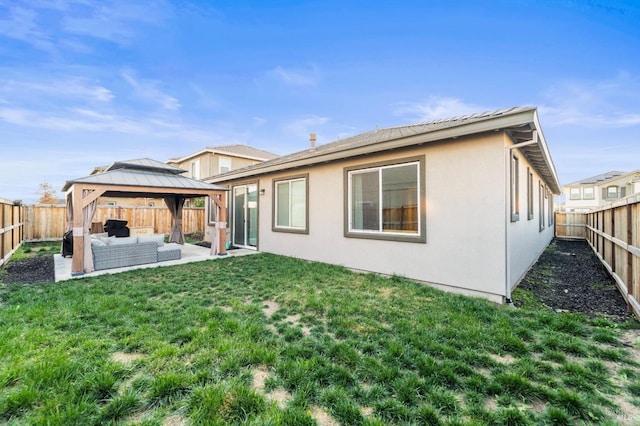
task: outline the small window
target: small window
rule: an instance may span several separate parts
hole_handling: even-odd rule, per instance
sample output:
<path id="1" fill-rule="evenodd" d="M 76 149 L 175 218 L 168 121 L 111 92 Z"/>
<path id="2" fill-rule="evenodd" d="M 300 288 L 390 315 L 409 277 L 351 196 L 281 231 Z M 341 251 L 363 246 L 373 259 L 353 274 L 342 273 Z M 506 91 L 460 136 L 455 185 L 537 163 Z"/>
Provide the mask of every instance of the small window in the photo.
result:
<path id="1" fill-rule="evenodd" d="M 231 171 L 231 158 L 227 157 L 219 157 L 219 172 L 220 174 L 225 173 Z"/>
<path id="2" fill-rule="evenodd" d="M 533 174 L 528 167 L 527 180 L 527 202 L 528 216 L 528 220 L 532 220 L 534 216 L 534 197 Z"/>
<path id="3" fill-rule="evenodd" d="M 545 229 L 545 188 L 541 181 L 539 187 L 539 230 L 542 231 Z"/>
<path id="4" fill-rule="evenodd" d="M 586 187 L 582 189 L 583 195 L 583 199 L 587 200 L 591 200 L 595 199 L 595 192 L 593 187 Z"/>
<path id="5" fill-rule="evenodd" d="M 347 206 L 345 218 L 345 236 L 350 237 L 401 240 L 399 241 L 426 242 L 423 228 L 424 214 L 421 205 L 422 198 L 421 194 L 423 170 L 423 161 L 422 158 L 412 161 L 408 159 L 398 163 L 374 165 L 363 168 L 353 168 L 345 169 L 345 180 L 347 196 L 346 202 Z"/>
<path id="6" fill-rule="evenodd" d="M 553 197 L 551 193 L 547 187 L 546 194 L 547 203 L 548 219 L 548 225 L 551 226 L 554 224 L 553 200 Z"/>
<path id="7" fill-rule="evenodd" d="M 580 188 L 570 188 L 570 199 L 573 200 L 580 200 L 581 198 L 581 193 Z"/>
<path id="8" fill-rule="evenodd" d="M 191 177 L 194 179 L 200 179 L 200 160 L 196 160 L 191 163 Z"/>
<path id="9" fill-rule="evenodd" d="M 510 181 L 511 207 L 511 221 L 514 222 L 519 220 L 519 160 L 517 156 L 513 155 L 511 159 Z"/>
<path id="10" fill-rule="evenodd" d="M 616 186 L 610 186 L 608 187 L 607 188 L 607 198 L 612 199 L 617 198 L 619 197 L 618 192 L 618 187 Z"/>
<path id="11" fill-rule="evenodd" d="M 274 221 L 273 230 L 287 232 L 308 233 L 308 199 L 307 195 L 308 189 L 308 175 L 282 180 L 274 181 Z"/>

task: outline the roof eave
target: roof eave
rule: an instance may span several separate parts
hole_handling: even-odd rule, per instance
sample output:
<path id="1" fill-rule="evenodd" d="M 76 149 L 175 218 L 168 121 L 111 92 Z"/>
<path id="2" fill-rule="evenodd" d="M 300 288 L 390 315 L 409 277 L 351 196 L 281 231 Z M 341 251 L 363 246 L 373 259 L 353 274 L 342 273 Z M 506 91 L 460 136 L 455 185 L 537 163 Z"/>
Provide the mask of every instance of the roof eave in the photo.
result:
<path id="1" fill-rule="evenodd" d="M 457 138 L 474 134 L 521 126 L 533 123 L 540 134 L 540 147 L 552 177 L 551 188 L 554 193 L 561 193 L 561 191 L 554 166 L 549 155 L 547 146 L 539 124 L 535 107 L 514 113 L 476 122 L 468 123 L 406 137 L 399 138 L 368 145 L 340 150 L 301 159 L 294 159 L 289 162 L 270 165 L 266 162 L 264 166 L 247 170 L 240 169 L 236 172 L 231 172 L 221 177 L 214 176 L 206 180 L 213 183 L 225 182 L 316 164 L 329 162 L 384 151 L 416 145 Z"/>

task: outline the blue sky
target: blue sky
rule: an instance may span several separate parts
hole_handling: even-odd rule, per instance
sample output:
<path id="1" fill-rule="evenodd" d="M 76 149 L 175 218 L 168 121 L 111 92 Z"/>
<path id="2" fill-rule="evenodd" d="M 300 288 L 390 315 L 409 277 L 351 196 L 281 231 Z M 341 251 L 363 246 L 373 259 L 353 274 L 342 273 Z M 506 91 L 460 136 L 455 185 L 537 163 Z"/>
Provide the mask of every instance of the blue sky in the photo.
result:
<path id="1" fill-rule="evenodd" d="M 373 129 L 514 106 L 538 106 L 541 124 L 562 184 L 611 170 L 640 170 L 640 3 L 631 0 L 445 1 L 220 1 L 0 0 L 0 197 L 35 202 L 39 184 L 47 182 L 59 192 L 65 180 L 86 176 L 93 167 L 115 161 L 147 157 L 163 161 L 193 153 L 207 146 L 241 143 L 285 155 L 308 147 L 308 133 L 317 132 L 319 144 Z"/>

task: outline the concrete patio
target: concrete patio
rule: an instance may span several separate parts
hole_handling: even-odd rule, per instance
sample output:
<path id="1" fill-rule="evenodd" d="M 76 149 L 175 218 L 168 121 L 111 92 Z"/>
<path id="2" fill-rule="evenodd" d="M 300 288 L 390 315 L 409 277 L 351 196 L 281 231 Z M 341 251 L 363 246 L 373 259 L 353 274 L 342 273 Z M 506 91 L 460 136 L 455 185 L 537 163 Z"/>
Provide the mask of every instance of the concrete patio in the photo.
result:
<path id="1" fill-rule="evenodd" d="M 72 257 L 64 257 L 60 254 L 54 254 L 55 272 L 55 282 L 76 278 L 92 277 L 101 275 L 118 273 L 131 270 L 151 268 L 176 265 L 209 260 L 214 260 L 255 254 L 259 253 L 255 250 L 245 249 L 236 249 L 227 251 L 227 255 L 223 256 L 211 256 L 209 248 L 191 244 L 184 244 L 181 259 L 154 263 L 137 265 L 129 267 L 118 268 L 96 271 L 75 276 L 71 275 L 72 265 Z"/>

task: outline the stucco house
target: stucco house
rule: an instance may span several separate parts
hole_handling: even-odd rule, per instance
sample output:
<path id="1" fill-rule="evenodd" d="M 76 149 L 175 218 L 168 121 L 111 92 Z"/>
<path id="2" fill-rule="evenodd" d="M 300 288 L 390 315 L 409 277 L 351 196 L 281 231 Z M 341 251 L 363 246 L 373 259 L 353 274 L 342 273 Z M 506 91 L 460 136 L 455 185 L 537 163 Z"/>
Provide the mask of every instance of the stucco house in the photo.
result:
<path id="1" fill-rule="evenodd" d="M 166 163 L 173 166 L 187 170 L 186 175 L 191 178 L 200 180 L 209 177 L 273 159 L 278 157 L 277 155 L 263 150 L 246 145 L 238 144 L 233 145 L 228 145 L 211 147 L 207 147 L 199 151 L 182 157 L 169 159 Z"/>
<path id="2" fill-rule="evenodd" d="M 640 170 L 636 170 L 631 172 L 611 171 L 584 179 L 565 185 L 562 187 L 565 198 L 564 210 L 568 212 L 585 212 L 616 201 L 627 196 L 640 193 Z"/>
<path id="3" fill-rule="evenodd" d="M 363 271 L 404 276 L 450 291 L 483 297 L 498 302 L 509 302 L 513 290 L 553 237 L 553 194 L 560 194 L 561 187 L 534 107 L 519 107 L 403 126 L 379 129 L 295 153 L 213 177 L 205 180 L 229 188 L 229 233 L 233 246 L 251 248 L 266 252 L 340 265 Z"/>

